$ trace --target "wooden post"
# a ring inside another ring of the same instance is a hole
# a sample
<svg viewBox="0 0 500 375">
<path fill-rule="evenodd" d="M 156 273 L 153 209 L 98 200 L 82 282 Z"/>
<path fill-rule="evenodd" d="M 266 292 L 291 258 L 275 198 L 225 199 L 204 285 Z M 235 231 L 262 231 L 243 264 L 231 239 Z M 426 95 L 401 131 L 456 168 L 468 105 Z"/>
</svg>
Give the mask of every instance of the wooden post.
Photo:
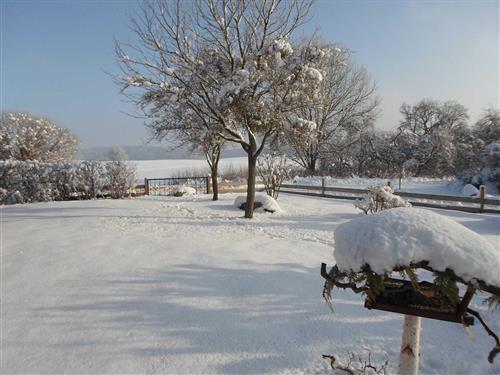
<svg viewBox="0 0 500 375">
<path fill-rule="evenodd" d="M 402 341 L 399 359 L 399 375 L 418 375 L 419 365 L 420 338 L 421 326 L 421 317 L 406 315 L 404 317 Z"/>
<path fill-rule="evenodd" d="M 486 190 L 484 185 L 481 185 L 480 188 L 480 210 L 478 210 L 482 213 L 484 210 L 484 202 Z"/>
<path fill-rule="evenodd" d="M 325 196 L 325 179 L 326 178 L 322 177 L 322 186 L 321 195 L 324 196 Z"/>
<path fill-rule="evenodd" d="M 210 194 L 210 176 L 207 176 L 206 179 L 206 194 Z"/>
<path fill-rule="evenodd" d="M 144 178 L 144 183 L 145 195 L 149 195 L 149 182 L 147 178 Z"/>
</svg>

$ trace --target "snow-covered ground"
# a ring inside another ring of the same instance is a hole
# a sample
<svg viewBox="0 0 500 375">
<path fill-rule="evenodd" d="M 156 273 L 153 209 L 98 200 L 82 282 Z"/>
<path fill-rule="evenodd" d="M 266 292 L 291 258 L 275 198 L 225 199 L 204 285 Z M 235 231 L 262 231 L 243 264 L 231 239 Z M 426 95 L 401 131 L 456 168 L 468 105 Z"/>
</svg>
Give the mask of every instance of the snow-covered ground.
<svg viewBox="0 0 500 375">
<path fill-rule="evenodd" d="M 183 197 L 149 197 L 135 199 L 56 202 L 1 207 L 1 300 L 2 350 L 1 373 L 162 373 L 329 373 L 328 364 L 320 355 L 333 354 L 341 358 L 351 351 L 364 354 L 368 348 L 375 356 L 375 363 L 388 357 L 392 371 L 396 370 L 402 327 L 402 315 L 365 309 L 360 296 L 348 291 L 334 293 L 335 315 L 326 307 L 321 296 L 323 281 L 319 274 L 320 262 L 332 263 L 333 232 L 337 226 L 359 215 L 350 201 L 282 195 L 279 202 L 284 212 L 279 214 L 257 213 L 253 220 L 246 220 L 233 204 L 236 194 L 226 194 L 216 203 L 209 196 Z M 478 324 L 470 328 L 477 338 L 472 342 L 460 325 L 423 319 L 421 374 L 499 374 L 499 360 L 491 366 L 485 358 L 494 343 Z M 499 216 L 435 210 L 471 229 L 499 248 Z M 500 316 L 488 313 L 478 299 L 474 307 L 481 310 L 496 332 L 500 330 Z"/>
<path fill-rule="evenodd" d="M 202 159 L 174 159 L 170 160 L 156 160 L 130 161 L 136 168 L 137 179 L 142 180 L 145 178 L 154 178 L 171 177 L 181 172 L 189 171 L 198 172 L 208 172 L 209 170 L 206 160 Z M 232 168 L 237 170 L 241 167 L 246 167 L 247 163 L 247 159 L 244 157 L 235 157 L 233 158 L 224 158 L 220 160 L 219 169 L 222 172 L 228 168 Z"/>
</svg>

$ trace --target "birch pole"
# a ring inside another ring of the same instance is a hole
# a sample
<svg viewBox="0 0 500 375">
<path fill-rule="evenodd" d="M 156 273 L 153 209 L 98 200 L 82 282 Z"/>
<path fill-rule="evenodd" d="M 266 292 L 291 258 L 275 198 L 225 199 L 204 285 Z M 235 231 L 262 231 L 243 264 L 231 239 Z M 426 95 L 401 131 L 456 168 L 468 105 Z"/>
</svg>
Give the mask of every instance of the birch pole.
<svg viewBox="0 0 500 375">
<path fill-rule="evenodd" d="M 421 317 L 406 315 L 404 317 L 402 341 L 401 349 L 399 359 L 399 375 L 417 375 L 419 368 L 420 336 L 421 330 Z"/>
</svg>

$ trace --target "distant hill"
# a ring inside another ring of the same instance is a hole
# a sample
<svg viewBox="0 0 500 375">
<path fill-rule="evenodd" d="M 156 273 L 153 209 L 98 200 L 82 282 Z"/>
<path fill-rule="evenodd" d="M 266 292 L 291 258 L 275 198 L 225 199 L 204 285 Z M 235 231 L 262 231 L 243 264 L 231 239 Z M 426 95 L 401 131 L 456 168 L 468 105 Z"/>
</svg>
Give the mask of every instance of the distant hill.
<svg viewBox="0 0 500 375">
<path fill-rule="evenodd" d="M 173 150 L 167 150 L 167 148 L 158 146 L 121 146 L 128 155 L 129 160 L 152 160 L 175 159 L 203 159 L 202 155 L 190 152 L 187 148 L 180 148 Z M 77 158 L 81 160 L 109 160 L 109 154 L 113 147 L 93 147 L 79 150 Z M 240 147 L 224 151 L 222 157 L 224 158 L 245 156 L 244 152 Z"/>
</svg>

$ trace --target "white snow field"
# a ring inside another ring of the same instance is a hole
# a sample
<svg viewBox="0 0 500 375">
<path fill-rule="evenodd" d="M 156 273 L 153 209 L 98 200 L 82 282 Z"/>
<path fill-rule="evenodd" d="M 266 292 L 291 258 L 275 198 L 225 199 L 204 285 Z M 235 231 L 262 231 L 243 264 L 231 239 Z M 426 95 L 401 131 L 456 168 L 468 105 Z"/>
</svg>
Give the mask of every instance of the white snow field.
<svg viewBox="0 0 500 375">
<path fill-rule="evenodd" d="M 205 159 L 174 159 L 170 160 L 156 160 L 130 161 L 130 163 L 136 167 L 136 176 L 138 180 L 142 180 L 145 178 L 156 178 L 171 177 L 179 172 L 190 171 L 209 171 L 208 165 Z M 221 158 L 219 165 L 219 170 L 223 171 L 229 168 L 239 169 L 241 167 L 246 167 L 247 163 L 247 157 L 235 157 L 233 158 Z"/>
<path fill-rule="evenodd" d="M 335 315 L 326 307 L 321 295 L 323 282 L 318 270 L 322 261 L 332 265 L 333 235 L 336 226 L 360 215 L 350 201 L 283 195 L 278 199 L 283 212 L 278 214 L 257 213 L 252 220 L 243 219 L 243 212 L 234 207 L 235 194 L 224 194 L 219 202 L 212 202 L 209 196 L 181 197 L 147 197 L 134 199 L 55 202 L 1 207 L 1 373 L 170 374 L 226 373 L 230 374 L 283 373 L 329 374 L 329 365 L 321 354 L 333 354 L 342 359 L 351 351 L 364 355 L 371 349 L 376 363 L 389 359 L 392 373 L 396 370 L 402 330 L 402 315 L 364 309 L 362 297 L 346 290 L 333 293 Z M 499 359 L 491 366 L 486 358 L 494 343 L 478 324 L 471 327 L 476 339 L 471 340 L 460 324 L 423 319 L 421 374 L 500 374 Z M 500 223 L 499 216 L 435 210 L 476 232 L 498 249 Z M 488 311 L 479 298 L 472 302 L 497 333 L 500 329 L 499 315 Z"/>
</svg>

